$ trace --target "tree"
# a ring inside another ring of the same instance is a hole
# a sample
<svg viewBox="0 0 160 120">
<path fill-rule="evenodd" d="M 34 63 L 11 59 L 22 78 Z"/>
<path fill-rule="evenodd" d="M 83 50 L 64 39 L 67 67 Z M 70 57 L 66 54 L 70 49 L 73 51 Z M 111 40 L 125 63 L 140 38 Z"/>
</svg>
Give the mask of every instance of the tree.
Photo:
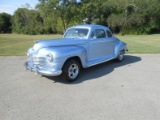
<svg viewBox="0 0 160 120">
<path fill-rule="evenodd" d="M 114 4 L 118 6 L 116 6 L 107 21 L 110 28 L 111 26 L 112 30 L 117 31 L 117 28 L 123 34 L 149 34 L 153 32 L 159 31 L 160 27 L 160 23 L 158 22 L 160 18 L 160 1 L 158 0 L 154 0 L 150 1 L 146 0 L 145 1 L 139 0 L 132 0 L 124 1 L 126 0 L 121 0 L 116 2 L 120 5 L 115 4 L 117 3 Z M 124 4 L 120 4 L 121 1 Z M 120 10 L 119 7 L 119 5 L 120 6 Z"/>
<path fill-rule="evenodd" d="M 11 17 L 13 17 L 9 14 L 5 13 L 0 13 L 0 33 L 10 33 L 11 31 L 11 24 L 12 26 L 11 21 Z"/>
<path fill-rule="evenodd" d="M 77 13 L 76 15 L 77 9 L 76 11 L 77 1 L 75 0 L 39 0 L 39 4 L 37 4 L 36 8 L 39 10 L 42 17 L 44 21 L 44 25 L 49 27 L 49 25 L 52 25 L 52 28 L 56 29 L 57 32 L 62 33 L 65 31 L 68 26 L 74 24 L 74 19 L 76 22 L 77 18 Z M 50 22 L 51 23 L 47 25 L 47 24 L 49 21 L 46 20 L 49 20 L 50 18 Z M 63 28 L 60 28 L 61 27 Z"/>
<path fill-rule="evenodd" d="M 35 10 L 29 10 L 26 8 L 20 8 L 16 11 L 15 12 L 13 16 L 12 21 L 13 32 L 21 33 L 26 34 L 42 34 L 43 32 L 42 24 L 43 26 L 43 21 L 40 16 L 39 12 Z"/>
<path fill-rule="evenodd" d="M 72 17 L 73 12 L 76 7 L 75 6 L 77 2 L 74 0 L 50 0 L 48 1 L 49 9 L 54 11 L 54 15 L 60 17 L 62 22 L 63 30 L 64 32 L 66 29 L 66 25 L 67 27 Z"/>
<path fill-rule="evenodd" d="M 156 32 L 160 33 L 160 0 L 103 0 L 81 0 L 78 2 L 75 0 L 40 0 L 36 7 L 36 10 L 30 10 L 29 6 L 26 8 L 19 8 L 13 16 L 12 23 L 12 27 L 14 32 L 30 34 L 43 34 L 58 33 L 62 33 L 70 26 L 77 24 L 82 24 L 84 19 L 87 24 L 98 24 L 110 27 L 113 31 L 113 32 L 125 34 L 145 34 L 156 33 Z"/>
<path fill-rule="evenodd" d="M 43 21 L 43 26 L 42 24 L 43 30 L 43 31 L 45 34 L 56 33 L 57 32 L 56 28 L 56 24 L 57 18 L 54 14 L 53 10 L 51 9 L 49 9 L 48 4 L 48 0 L 39 0 L 39 4 L 36 5 L 36 9 L 38 10 Z"/>
</svg>

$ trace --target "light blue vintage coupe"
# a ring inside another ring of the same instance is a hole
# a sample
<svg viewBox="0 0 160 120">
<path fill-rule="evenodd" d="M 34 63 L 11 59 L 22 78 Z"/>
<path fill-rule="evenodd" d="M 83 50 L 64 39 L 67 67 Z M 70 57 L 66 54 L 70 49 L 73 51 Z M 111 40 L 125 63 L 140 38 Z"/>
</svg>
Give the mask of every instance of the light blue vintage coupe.
<svg viewBox="0 0 160 120">
<path fill-rule="evenodd" d="M 112 32 L 106 27 L 99 25 L 78 25 L 70 28 L 65 32 L 64 37 L 60 39 L 46 40 L 40 40 L 35 42 L 34 46 L 27 51 L 28 60 L 25 64 L 27 69 L 28 69 L 42 75 L 47 76 L 57 76 L 61 75 L 64 79 L 70 81 L 70 82 L 75 81 L 78 77 L 82 68 L 86 68 L 105 62 L 113 59 L 117 59 L 118 61 L 122 61 L 127 50 L 126 43 L 125 43 L 121 41 L 117 38 L 113 36 Z"/>
</svg>

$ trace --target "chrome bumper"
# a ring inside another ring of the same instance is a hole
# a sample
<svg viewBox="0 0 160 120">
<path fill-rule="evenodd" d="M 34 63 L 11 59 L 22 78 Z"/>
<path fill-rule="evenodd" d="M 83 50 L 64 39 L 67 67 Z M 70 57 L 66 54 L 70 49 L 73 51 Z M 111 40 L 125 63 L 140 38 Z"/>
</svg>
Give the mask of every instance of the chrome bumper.
<svg viewBox="0 0 160 120">
<path fill-rule="evenodd" d="M 34 72 L 38 74 L 40 74 L 46 76 L 59 76 L 62 72 L 62 70 L 58 70 L 50 71 L 44 69 L 40 69 L 37 65 L 34 65 L 34 67 L 29 65 L 28 62 L 24 62 L 26 63 L 24 64 L 26 69 Z"/>
</svg>

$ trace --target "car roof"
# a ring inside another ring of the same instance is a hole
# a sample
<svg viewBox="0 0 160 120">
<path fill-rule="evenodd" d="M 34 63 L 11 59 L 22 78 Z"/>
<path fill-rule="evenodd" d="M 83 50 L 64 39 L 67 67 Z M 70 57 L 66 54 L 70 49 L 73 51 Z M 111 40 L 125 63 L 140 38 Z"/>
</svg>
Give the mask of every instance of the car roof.
<svg viewBox="0 0 160 120">
<path fill-rule="evenodd" d="M 81 24 L 83 25 L 78 25 L 71 27 L 74 28 L 90 28 L 88 29 L 98 28 L 109 29 L 109 28 L 101 25 L 89 24 Z"/>
</svg>

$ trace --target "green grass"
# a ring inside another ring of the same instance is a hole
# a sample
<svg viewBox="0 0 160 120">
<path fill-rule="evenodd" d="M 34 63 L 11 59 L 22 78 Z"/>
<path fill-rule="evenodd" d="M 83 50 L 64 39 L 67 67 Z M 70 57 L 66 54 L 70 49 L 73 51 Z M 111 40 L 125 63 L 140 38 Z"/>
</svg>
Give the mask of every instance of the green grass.
<svg viewBox="0 0 160 120">
<path fill-rule="evenodd" d="M 58 38 L 62 37 L 62 35 L 28 35 L 10 34 L 0 34 L 0 56 L 21 56 L 26 55 L 25 52 L 27 49 L 33 46 L 35 40 L 49 39 Z M 127 36 L 116 35 L 116 37 L 117 37 L 123 41 L 126 42 L 129 50 L 128 53 L 152 53 L 150 54 L 160 53 L 160 34 L 156 34 L 152 35 L 125 35 Z"/>
<path fill-rule="evenodd" d="M 63 36 L 61 35 L 30 35 L 8 34 L 0 34 L 0 56 L 22 56 L 27 54 L 25 53 L 27 49 L 33 46 L 35 40 L 41 40 L 48 39 L 59 38 Z"/>
<path fill-rule="evenodd" d="M 142 53 L 148 54 L 146 53 L 151 54 L 155 54 L 160 53 L 160 34 L 155 34 L 151 35 L 129 35 L 123 36 L 117 35 L 115 36 L 127 43 L 128 51 L 129 49 L 128 53 L 140 53 L 144 54 Z"/>
</svg>

